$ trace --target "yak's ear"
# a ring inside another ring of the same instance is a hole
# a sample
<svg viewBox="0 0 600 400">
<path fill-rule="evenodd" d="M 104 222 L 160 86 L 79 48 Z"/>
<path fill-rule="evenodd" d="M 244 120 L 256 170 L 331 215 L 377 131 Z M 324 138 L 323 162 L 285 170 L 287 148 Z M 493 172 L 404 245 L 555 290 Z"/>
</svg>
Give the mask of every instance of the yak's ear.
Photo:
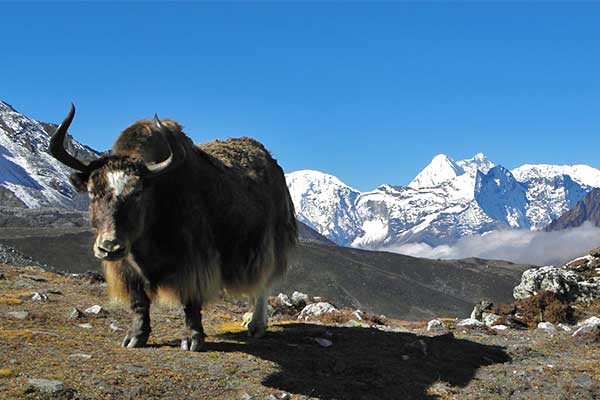
<svg viewBox="0 0 600 400">
<path fill-rule="evenodd" d="M 89 177 L 90 174 L 86 172 L 75 172 L 70 175 L 69 179 L 71 183 L 77 191 L 81 193 L 87 191 L 87 184 Z"/>
</svg>

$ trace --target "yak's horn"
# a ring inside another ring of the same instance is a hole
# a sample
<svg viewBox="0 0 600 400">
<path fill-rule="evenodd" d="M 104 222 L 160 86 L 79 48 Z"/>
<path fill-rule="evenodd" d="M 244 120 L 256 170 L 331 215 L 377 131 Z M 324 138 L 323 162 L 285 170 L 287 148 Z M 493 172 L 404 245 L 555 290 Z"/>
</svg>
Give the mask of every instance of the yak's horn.
<svg viewBox="0 0 600 400">
<path fill-rule="evenodd" d="M 79 160 L 67 152 L 64 146 L 64 142 L 67 131 L 73 120 L 75 112 L 75 107 L 72 102 L 70 110 L 66 117 L 56 130 L 50 141 L 49 151 L 52 156 L 67 166 L 78 171 L 83 172 L 88 169 L 88 165 Z"/>
</svg>

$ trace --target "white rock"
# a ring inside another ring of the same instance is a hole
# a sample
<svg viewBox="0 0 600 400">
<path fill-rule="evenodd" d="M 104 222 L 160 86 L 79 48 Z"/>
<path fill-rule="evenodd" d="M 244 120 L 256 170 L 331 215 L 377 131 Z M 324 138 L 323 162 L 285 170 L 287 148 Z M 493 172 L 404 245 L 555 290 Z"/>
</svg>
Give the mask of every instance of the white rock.
<svg viewBox="0 0 600 400">
<path fill-rule="evenodd" d="M 34 301 L 46 301 L 48 300 L 48 296 L 44 294 L 37 292 L 31 296 L 31 300 Z"/>
<path fill-rule="evenodd" d="M 83 317 L 83 313 L 78 309 L 74 307 L 70 313 L 69 312 L 68 319 L 78 319 L 82 317 Z"/>
<path fill-rule="evenodd" d="M 572 328 L 568 325 L 561 323 L 559 323 L 556 327 L 566 332 L 571 332 L 572 330 Z"/>
<path fill-rule="evenodd" d="M 81 323 L 83 324 L 78 324 L 79 327 L 86 329 L 91 329 L 93 326 L 89 323 Z"/>
<path fill-rule="evenodd" d="M 102 306 L 98 305 L 94 305 L 83 311 L 87 314 L 99 315 L 100 313 L 104 312 L 104 310 Z"/>
<path fill-rule="evenodd" d="M 69 355 L 69 358 L 73 359 L 90 360 L 92 357 L 92 355 L 88 354 L 80 353 L 77 353 Z"/>
<path fill-rule="evenodd" d="M 446 329 L 446 325 L 441 321 L 438 319 L 432 319 L 434 320 L 430 320 L 427 325 L 427 331 L 435 331 L 444 330 Z"/>
<path fill-rule="evenodd" d="M 531 296 L 543 291 L 547 291 L 562 295 L 572 300 L 588 302 L 600 298 L 600 279 L 592 278 L 591 282 L 588 278 L 574 271 L 562 268 L 550 266 L 527 270 L 523 272 L 519 285 L 514 288 L 513 295 L 515 299 L 523 299 Z"/>
<path fill-rule="evenodd" d="M 493 325 L 491 328 L 495 330 L 502 331 L 509 329 L 509 327 L 505 325 L 500 324 L 498 325 Z"/>
<path fill-rule="evenodd" d="M 574 332 L 572 336 L 576 336 L 582 334 L 592 332 L 600 329 L 600 318 L 594 316 L 578 323 L 576 327 L 577 327 L 576 331 Z"/>
<path fill-rule="evenodd" d="M 553 323 L 547 322 L 542 322 L 538 323 L 537 328 L 538 330 L 543 331 L 550 335 L 553 335 L 557 333 L 557 330 Z"/>
<path fill-rule="evenodd" d="M 316 317 L 328 313 L 334 313 L 339 312 L 332 304 L 325 302 L 319 302 L 317 303 L 310 304 L 303 308 L 298 318 L 299 319 L 311 317 L 315 316 Z"/>
<path fill-rule="evenodd" d="M 498 323 L 498 321 L 502 319 L 502 317 L 496 314 L 485 312 L 482 313 L 482 318 L 483 322 L 486 326 L 490 326 L 490 327 Z"/>
<path fill-rule="evenodd" d="M 310 299 L 308 295 L 297 291 L 292 292 L 291 300 L 292 304 L 297 308 L 303 307 L 309 303 Z"/>
<path fill-rule="evenodd" d="M 290 299 L 286 294 L 280 293 L 279 294 L 277 297 L 281 303 L 282 304 L 287 307 L 293 307 L 293 305 Z"/>
<path fill-rule="evenodd" d="M 456 325 L 458 327 L 467 327 L 465 328 L 480 327 L 485 325 L 480 321 L 476 319 L 470 318 L 469 318 L 458 321 Z"/>
<path fill-rule="evenodd" d="M 29 385 L 41 392 L 51 394 L 59 392 L 63 390 L 64 386 L 63 382 L 57 380 L 39 379 L 29 379 Z"/>
</svg>

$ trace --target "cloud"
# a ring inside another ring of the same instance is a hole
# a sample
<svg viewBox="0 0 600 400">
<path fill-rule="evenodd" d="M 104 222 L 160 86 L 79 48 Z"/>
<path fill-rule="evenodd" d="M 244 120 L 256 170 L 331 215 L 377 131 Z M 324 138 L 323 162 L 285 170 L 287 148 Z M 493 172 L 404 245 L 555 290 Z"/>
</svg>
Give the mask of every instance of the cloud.
<svg viewBox="0 0 600 400">
<path fill-rule="evenodd" d="M 567 261 L 585 254 L 590 250 L 600 246 L 600 228 L 587 223 L 579 227 L 554 232 L 519 230 L 495 231 L 481 235 L 465 236 L 452 245 L 444 245 L 433 247 L 424 243 L 413 243 L 382 248 L 380 250 L 390 251 L 413 256 L 437 259 L 456 259 L 474 257 L 489 259 L 499 259 L 519 263 L 539 265 L 560 265 Z"/>
</svg>

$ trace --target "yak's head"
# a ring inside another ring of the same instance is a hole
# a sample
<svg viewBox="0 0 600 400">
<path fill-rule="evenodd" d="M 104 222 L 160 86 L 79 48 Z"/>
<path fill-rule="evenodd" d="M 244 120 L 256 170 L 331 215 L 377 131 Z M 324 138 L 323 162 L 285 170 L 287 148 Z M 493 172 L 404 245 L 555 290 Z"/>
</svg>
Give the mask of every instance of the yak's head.
<svg viewBox="0 0 600 400">
<path fill-rule="evenodd" d="M 177 151 L 173 152 L 166 139 L 169 156 L 163 161 L 155 163 L 146 163 L 139 159 L 116 155 L 102 157 L 87 164 L 70 155 L 64 148 L 65 135 L 74 117 L 75 110 L 72 104 L 69 114 L 57 129 L 50 142 L 50 153 L 58 160 L 76 171 L 71 175 L 70 181 L 79 192 L 87 191 L 90 199 L 90 221 L 97 234 L 94 246 L 94 255 L 101 259 L 111 261 L 122 259 L 128 255 L 134 242 L 143 234 L 146 217 L 154 200 L 152 188 L 155 178 L 173 169 L 185 159 L 185 152 L 181 146 L 177 146 Z M 154 124 L 158 133 L 164 134 L 166 129 L 155 115 Z"/>
</svg>

